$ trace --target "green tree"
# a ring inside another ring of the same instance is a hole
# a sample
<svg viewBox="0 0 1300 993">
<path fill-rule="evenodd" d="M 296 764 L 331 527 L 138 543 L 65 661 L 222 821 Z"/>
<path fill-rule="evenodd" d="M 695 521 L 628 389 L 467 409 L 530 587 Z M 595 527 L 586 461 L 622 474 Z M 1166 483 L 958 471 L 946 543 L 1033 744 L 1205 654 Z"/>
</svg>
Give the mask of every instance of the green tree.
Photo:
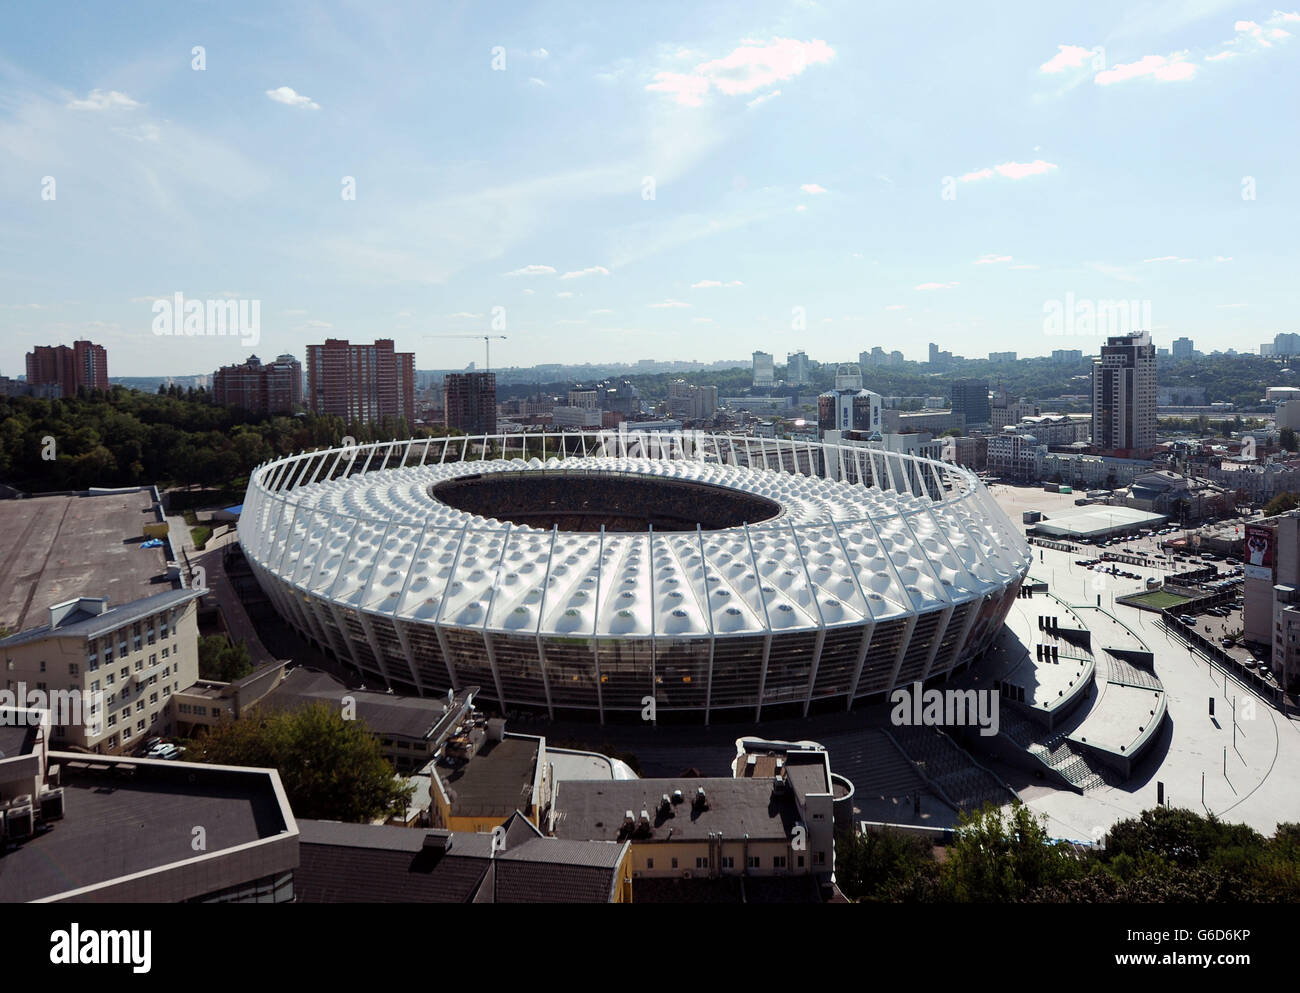
<svg viewBox="0 0 1300 993">
<path fill-rule="evenodd" d="M 233 642 L 224 635 L 212 635 L 199 638 L 199 678 L 223 682 L 233 682 L 252 671 L 251 657 L 245 641 Z"/>
<path fill-rule="evenodd" d="M 1008 819 L 1004 819 L 1001 809 L 991 805 L 974 814 L 963 814 L 944 868 L 942 886 L 945 898 L 954 902 L 1017 902 L 1028 892 L 1082 875 L 1085 867 L 1067 844 L 1053 842 L 1048 832 L 1046 814 L 1036 819 L 1025 804 L 1015 803 Z"/>
<path fill-rule="evenodd" d="M 925 898 L 932 894 L 938 875 L 938 866 L 934 859 L 931 842 L 926 838 L 887 828 L 857 833 L 841 833 L 836 836 L 836 882 L 848 898 L 863 902 L 897 902 Z"/>
<path fill-rule="evenodd" d="M 1300 506 L 1300 501 L 1295 493 L 1283 492 L 1274 497 L 1264 508 L 1265 515 L 1270 516 L 1285 513 Z"/>
<path fill-rule="evenodd" d="M 277 768 L 295 816 L 360 823 L 403 811 L 413 794 L 414 785 L 400 781 L 381 752 L 379 743 L 361 720 L 348 720 L 322 701 L 297 710 L 258 710 L 242 718 L 217 724 L 184 755 L 189 760 L 209 763 Z"/>
<path fill-rule="evenodd" d="M 1283 449 L 1289 452 L 1295 452 L 1298 450 L 1297 441 L 1297 435 L 1294 429 L 1289 427 L 1285 427 L 1281 429 L 1279 436 L 1279 443 Z"/>
</svg>

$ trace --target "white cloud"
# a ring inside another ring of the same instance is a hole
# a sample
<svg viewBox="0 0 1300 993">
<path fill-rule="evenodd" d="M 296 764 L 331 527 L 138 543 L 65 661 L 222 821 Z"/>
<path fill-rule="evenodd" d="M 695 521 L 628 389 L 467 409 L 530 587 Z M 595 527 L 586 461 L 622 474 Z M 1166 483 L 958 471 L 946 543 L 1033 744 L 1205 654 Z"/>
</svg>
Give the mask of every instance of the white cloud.
<svg viewBox="0 0 1300 993">
<path fill-rule="evenodd" d="M 807 210 L 807 205 L 803 204 L 795 206 L 795 212 L 803 212 Z"/>
<path fill-rule="evenodd" d="M 544 275 L 554 274 L 557 270 L 553 267 L 546 265 L 531 264 L 507 273 L 506 276 L 521 276 Z"/>
<path fill-rule="evenodd" d="M 803 192 L 810 194 L 823 194 L 828 192 L 825 188 L 818 184 L 814 183 L 807 183 L 800 187 Z"/>
<path fill-rule="evenodd" d="M 939 282 L 927 282 L 915 286 L 913 290 L 920 291 L 928 291 L 946 289 L 955 287 L 960 284 L 956 282 L 943 283 Z"/>
<path fill-rule="evenodd" d="M 726 283 L 725 285 L 729 287 L 738 286 L 744 286 L 743 282 L 739 280 L 734 280 Z"/>
<path fill-rule="evenodd" d="M 466 312 L 458 312 L 447 315 L 448 319 L 478 319 L 483 317 L 484 315 L 480 313 Z M 407 317 L 413 316 L 410 311 L 405 311 L 397 315 Z"/>
<path fill-rule="evenodd" d="M 1215 256 L 1215 262 L 1218 263 L 1229 262 L 1233 260 L 1233 257 Z"/>
<path fill-rule="evenodd" d="M 290 106 L 319 110 L 320 106 L 310 98 L 287 86 L 282 86 L 275 89 L 265 91 L 267 96 L 274 101 Z"/>
<path fill-rule="evenodd" d="M 1120 64 L 1096 74 L 1094 81 L 1097 85 L 1106 86 L 1136 78 L 1149 76 L 1161 82 L 1182 81 L 1193 78 L 1197 71 L 1196 65 L 1186 60 L 1188 52 L 1184 51 L 1165 56 L 1155 55 L 1148 55 L 1134 63 Z"/>
<path fill-rule="evenodd" d="M 592 266 L 580 270 L 570 271 L 563 274 L 560 279 L 571 279 L 580 278 L 591 275 L 609 275 L 610 273 L 608 269 L 602 266 Z"/>
<path fill-rule="evenodd" d="M 1247 308 L 1250 304 L 1243 302 L 1236 303 L 1233 303 L 1216 305 L 1217 309 L 1230 309 Z"/>
<path fill-rule="evenodd" d="M 693 323 L 702 324 L 712 324 L 717 322 L 714 319 L 705 317 L 696 317 L 692 319 Z"/>
<path fill-rule="evenodd" d="M 1039 266 L 1035 264 L 1017 264 L 1010 266 L 1010 269 L 1015 270 L 1034 270 L 1039 268 Z"/>
<path fill-rule="evenodd" d="M 147 123 L 133 128 L 113 128 L 114 132 L 130 139 L 142 142 L 157 142 L 161 140 L 161 131 L 158 125 Z"/>
<path fill-rule="evenodd" d="M 537 77 L 528 77 L 528 84 L 537 87 L 546 87 L 548 84 L 543 80 Z"/>
<path fill-rule="evenodd" d="M 133 109 L 138 108 L 141 104 L 120 91 L 105 91 L 98 89 L 93 89 L 85 99 L 74 99 L 66 104 L 67 109 L 94 111 Z"/>
<path fill-rule="evenodd" d="M 958 178 L 959 182 L 971 182 L 991 178 L 996 175 L 1011 179 L 1021 179 L 1031 176 L 1044 174 L 1058 168 L 1056 164 L 1037 159 L 1030 163 L 1007 162 L 991 167 L 987 167 L 964 174 Z"/>
<path fill-rule="evenodd" d="M 556 297 L 563 299 L 572 298 L 575 294 L 571 291 L 560 291 L 556 293 Z"/>
<path fill-rule="evenodd" d="M 906 309 L 906 306 L 902 304 L 891 304 L 884 307 L 885 311 L 901 311 Z"/>
<path fill-rule="evenodd" d="M 672 299 L 668 299 L 658 303 L 649 304 L 650 307 L 656 309 L 683 308 L 688 308 L 692 306 L 688 303 Z"/>
<path fill-rule="evenodd" d="M 602 308 L 589 311 L 589 315 L 609 315 L 615 313 L 614 310 L 607 308 Z"/>
<path fill-rule="evenodd" d="M 782 90 L 778 89 L 759 96 L 747 102 L 747 106 L 753 108 L 761 105 L 781 95 Z"/>
<path fill-rule="evenodd" d="M 993 264 L 1012 261 L 1012 256 L 1008 255 L 998 255 L 994 253 L 986 253 L 973 263 L 977 265 Z"/>
<path fill-rule="evenodd" d="M 1153 263 L 1174 262 L 1181 263 L 1194 262 L 1194 259 L 1170 255 L 1168 256 L 1156 257 L 1144 259 L 1142 263 Z"/>
<path fill-rule="evenodd" d="M 701 280 L 690 285 L 692 289 L 703 288 L 710 288 L 719 287 L 723 285 L 721 281 L 715 280 Z"/>
<path fill-rule="evenodd" d="M 1238 53 L 1228 50 L 1226 50 L 1215 55 L 1207 56 L 1206 59 L 1207 62 L 1212 62 L 1224 60 L 1231 58 L 1236 57 Z"/>
<path fill-rule="evenodd" d="M 823 40 L 802 41 L 786 38 L 775 38 L 767 42 L 747 40 L 724 57 L 700 63 L 687 73 L 666 71 L 658 72 L 646 90 L 671 94 L 679 105 L 699 107 L 712 88 L 727 96 L 746 95 L 798 76 L 811 65 L 829 62 L 835 55 L 834 50 Z"/>
<path fill-rule="evenodd" d="M 535 58 L 544 59 L 549 57 L 549 52 L 544 48 L 538 48 L 532 53 Z"/>
<path fill-rule="evenodd" d="M 1067 69 L 1076 69 L 1081 68 L 1094 57 L 1094 50 L 1072 45 L 1058 45 L 1058 53 L 1040 66 L 1040 71 L 1049 74 L 1054 74 L 1062 72 Z"/>
</svg>

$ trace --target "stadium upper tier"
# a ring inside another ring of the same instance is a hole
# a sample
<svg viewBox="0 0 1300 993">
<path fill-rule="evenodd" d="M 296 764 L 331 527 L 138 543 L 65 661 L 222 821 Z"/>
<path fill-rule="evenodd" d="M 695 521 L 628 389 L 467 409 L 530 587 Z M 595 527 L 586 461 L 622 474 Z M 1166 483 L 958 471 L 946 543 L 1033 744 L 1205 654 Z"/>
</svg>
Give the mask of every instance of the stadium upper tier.
<svg viewBox="0 0 1300 993">
<path fill-rule="evenodd" d="M 239 526 L 241 543 L 258 579 L 279 610 L 300 632 L 377 680 L 417 693 L 473 684 L 504 702 L 604 710 L 630 707 L 650 692 L 679 708 L 741 706 L 835 695 L 851 699 L 954 668 L 982 650 L 995 633 L 1030 563 L 1030 549 L 973 473 L 956 465 L 859 447 L 717 435 L 634 438 L 606 433 L 402 441 L 300 454 L 265 464 L 252 473 Z M 713 686 L 719 658 L 744 644 L 756 684 L 750 692 Z M 692 660 L 665 680 L 669 657 L 684 651 Z M 725 649 L 700 648 L 723 638 L 738 640 Z M 779 686 L 768 678 L 779 670 L 789 676 Z"/>
</svg>

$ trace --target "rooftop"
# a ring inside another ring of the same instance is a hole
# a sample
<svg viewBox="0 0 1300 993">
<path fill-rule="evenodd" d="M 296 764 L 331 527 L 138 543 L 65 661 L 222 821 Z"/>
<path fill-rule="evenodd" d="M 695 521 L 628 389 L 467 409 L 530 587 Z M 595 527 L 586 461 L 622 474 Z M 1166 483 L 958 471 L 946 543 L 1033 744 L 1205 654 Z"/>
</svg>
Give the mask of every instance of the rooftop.
<svg viewBox="0 0 1300 993">
<path fill-rule="evenodd" d="M 374 734 L 412 739 L 427 739 L 451 730 L 446 725 L 457 720 L 462 712 L 462 706 L 449 707 L 447 699 L 404 696 L 349 688 L 328 673 L 305 667 L 298 667 L 289 672 L 283 681 L 266 697 L 265 704 L 272 707 L 293 707 L 319 701 L 340 707 L 345 696 L 355 701 L 355 714 Z M 457 702 L 468 703 L 463 692 Z"/>
<path fill-rule="evenodd" d="M 473 754 L 465 764 L 453 770 L 441 765 L 434 766 L 451 799 L 451 815 L 456 817 L 502 815 L 517 809 L 527 810 L 533 803 L 532 792 L 536 774 L 540 740 L 532 737 L 507 735 L 501 741 L 488 741 L 481 729 L 470 733 L 475 742 Z"/>
<path fill-rule="evenodd" d="M 613 893 L 626 845 L 567 841 L 542 837 L 517 813 L 507 822 L 506 847 L 492 856 L 492 834 L 416 830 L 397 826 L 345 824 L 309 820 L 300 822 L 300 865 L 294 880 L 298 901 L 309 903 L 369 902 L 467 903 L 472 902 L 607 902 Z"/>
<path fill-rule="evenodd" d="M 123 604 L 169 588 L 164 552 L 161 548 L 141 549 L 143 526 L 155 522 L 152 492 L 142 490 L 128 493 L 115 492 L 89 496 L 48 496 L 0 502 L 0 615 L 0 624 L 18 632 L 47 622 L 49 606 L 83 595 L 108 598 L 111 604 Z"/>
<path fill-rule="evenodd" d="M 0 901 L 28 902 L 197 858 L 192 846 L 194 826 L 202 825 L 206 833 L 206 855 L 280 835 L 293 826 L 286 807 L 281 805 L 272 771 L 147 760 L 109 760 L 69 753 L 50 753 L 61 765 L 65 807 L 63 819 L 53 822 L 53 827 L 0 854 Z"/>
<path fill-rule="evenodd" d="M 751 840 L 787 839 L 799 818 L 792 790 L 775 793 L 772 779 L 687 777 L 670 779 L 615 781 L 567 781 L 556 784 L 553 833 L 560 838 L 609 841 L 668 841 L 707 840 L 710 834 L 721 832 L 724 838 L 737 839 L 748 835 Z M 628 810 L 638 822 L 643 809 L 649 816 L 649 833 L 629 832 L 623 825 Z M 683 795 L 680 803 L 671 803 L 669 811 L 660 810 L 662 794 L 672 795 L 679 789 Z M 705 790 L 708 806 L 702 810 L 694 801 L 700 786 Z"/>
</svg>

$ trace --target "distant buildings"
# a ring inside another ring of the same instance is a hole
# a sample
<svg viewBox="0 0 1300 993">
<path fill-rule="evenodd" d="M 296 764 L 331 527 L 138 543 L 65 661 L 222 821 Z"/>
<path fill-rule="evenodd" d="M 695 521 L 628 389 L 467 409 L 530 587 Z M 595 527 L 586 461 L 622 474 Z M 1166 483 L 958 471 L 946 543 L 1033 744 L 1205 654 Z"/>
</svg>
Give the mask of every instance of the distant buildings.
<svg viewBox="0 0 1300 993">
<path fill-rule="evenodd" d="M 212 375 L 212 398 L 214 403 L 221 406 L 234 406 L 255 414 L 277 414 L 292 413 L 303 404 L 303 380 L 301 363 L 291 355 L 280 355 L 273 363 L 263 364 L 255 354 L 241 364 L 222 367 Z"/>
<path fill-rule="evenodd" d="M 952 401 L 951 408 L 953 412 L 962 414 L 967 425 L 988 425 L 991 421 L 988 380 L 979 379 L 957 379 L 952 384 Z"/>
<path fill-rule="evenodd" d="M 769 388 L 774 385 L 775 380 L 773 356 L 769 353 L 756 350 L 753 354 L 753 375 L 752 384 L 754 388 Z"/>
<path fill-rule="evenodd" d="M 1051 351 L 1051 361 L 1061 363 L 1082 362 L 1083 354 L 1082 350 L 1061 349 Z"/>
<path fill-rule="evenodd" d="M 1037 416 L 1040 412 L 1039 405 L 1032 401 L 1022 399 L 1013 401 L 1004 390 L 999 389 L 995 392 L 990 405 L 990 422 L 992 430 L 996 432 L 1010 424 L 1016 424 L 1026 417 Z"/>
<path fill-rule="evenodd" d="M 802 385 L 810 382 L 809 363 L 804 350 L 787 354 L 787 369 L 786 382 L 792 385 Z"/>
<path fill-rule="evenodd" d="M 89 341 L 74 341 L 73 346 L 36 346 L 26 357 L 26 384 L 35 392 L 44 387 L 58 386 L 61 397 L 75 397 L 79 388 L 108 390 L 107 354 L 104 348 Z M 43 395 L 52 395 L 47 388 Z"/>
<path fill-rule="evenodd" d="M 843 366 L 836 372 L 835 388 L 818 395 L 818 425 L 821 432 L 836 430 L 843 432 L 853 431 L 878 432 L 882 430 L 881 418 L 882 400 L 880 395 L 862 388 L 862 375 L 851 366 Z"/>
<path fill-rule="evenodd" d="M 351 344 L 347 340 L 327 339 L 326 343 L 307 346 L 307 406 L 314 413 L 335 415 L 350 423 L 378 423 L 385 418 L 403 418 L 412 426 L 415 419 L 415 353 L 397 353 L 392 339 L 380 339 L 371 344 Z"/>
<path fill-rule="evenodd" d="M 447 427 L 461 430 L 468 434 L 491 434 L 496 432 L 496 375 L 490 372 L 447 373 L 443 385 L 445 420 Z M 597 419 L 600 413 L 596 410 Z"/>
<path fill-rule="evenodd" d="M 1273 343 L 1264 343 L 1260 345 L 1260 356 L 1290 356 L 1300 354 L 1300 334 L 1294 333 L 1280 333 L 1275 336 Z"/>
<path fill-rule="evenodd" d="M 992 352 L 988 353 L 988 361 L 991 363 L 1014 363 L 1017 359 L 1017 352 L 1013 351 L 1002 351 L 1000 352 Z"/>
<path fill-rule="evenodd" d="M 1156 443 L 1156 406 L 1157 396 L 1155 350 L 1148 331 L 1108 337 L 1099 358 L 1093 361 L 1092 443 L 1102 454 L 1127 458 L 1144 458 L 1150 455 Z"/>
<path fill-rule="evenodd" d="M 952 364 L 954 357 L 951 351 L 941 350 L 937 344 L 931 342 L 928 346 L 928 361 L 932 369 L 939 369 L 946 368 Z"/>
<path fill-rule="evenodd" d="M 701 387 L 681 380 L 675 380 L 668 384 L 668 416 L 685 421 L 711 419 L 718 405 L 718 391 L 716 386 Z"/>
<path fill-rule="evenodd" d="M 1171 346 L 1171 357 L 1176 360 L 1187 359 L 1193 358 L 1195 354 L 1194 344 L 1191 338 L 1181 337 L 1172 341 Z"/>
<path fill-rule="evenodd" d="M 901 367 L 905 361 L 902 351 L 896 350 L 887 353 L 879 346 L 874 346 L 870 352 L 862 351 L 859 356 L 859 365 L 864 370 L 870 366 Z"/>
</svg>

